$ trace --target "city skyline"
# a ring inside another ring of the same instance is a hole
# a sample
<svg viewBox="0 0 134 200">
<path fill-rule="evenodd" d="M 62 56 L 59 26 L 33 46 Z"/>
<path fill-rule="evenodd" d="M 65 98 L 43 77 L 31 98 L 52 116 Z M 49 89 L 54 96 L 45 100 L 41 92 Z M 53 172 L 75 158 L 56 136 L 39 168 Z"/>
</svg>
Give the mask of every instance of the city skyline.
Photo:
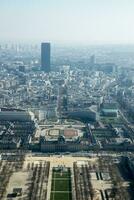
<svg viewBox="0 0 134 200">
<path fill-rule="evenodd" d="M 73 0 L 75 1 L 68 0 L 60 1 L 52 0 L 51 2 L 47 0 L 46 1 L 40 0 L 38 2 L 34 0 L 20 2 L 13 0 L 10 2 L 7 0 L 0 0 L 0 24 L 1 31 L 0 36 L 0 40 L 23 41 L 44 41 L 72 43 L 98 44 L 102 43 L 108 43 L 112 44 L 121 43 L 129 44 L 134 43 L 134 39 L 133 38 L 134 32 L 132 24 L 134 17 L 133 9 L 134 7 L 134 2 L 131 0 L 127 1 L 127 0 L 122 1 L 120 0 L 116 1 L 114 0 L 110 1 L 102 0 L 101 2 L 97 0 L 93 1 L 89 0 Z"/>
</svg>

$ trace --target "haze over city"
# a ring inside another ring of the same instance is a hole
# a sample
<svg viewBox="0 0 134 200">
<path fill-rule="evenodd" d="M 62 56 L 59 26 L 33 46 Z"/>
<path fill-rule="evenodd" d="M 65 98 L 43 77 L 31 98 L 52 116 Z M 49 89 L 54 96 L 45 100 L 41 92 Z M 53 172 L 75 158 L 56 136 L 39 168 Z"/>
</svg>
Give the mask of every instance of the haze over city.
<svg viewBox="0 0 134 200">
<path fill-rule="evenodd" d="M 17 41 L 48 41 L 60 43 L 71 43 L 94 44 L 117 44 L 130 44 L 134 43 L 134 30 L 133 26 L 134 16 L 134 0 L 67 0 L 25 0 L 21 1 L 15 0 L 0 0 L 0 40 Z"/>
</svg>

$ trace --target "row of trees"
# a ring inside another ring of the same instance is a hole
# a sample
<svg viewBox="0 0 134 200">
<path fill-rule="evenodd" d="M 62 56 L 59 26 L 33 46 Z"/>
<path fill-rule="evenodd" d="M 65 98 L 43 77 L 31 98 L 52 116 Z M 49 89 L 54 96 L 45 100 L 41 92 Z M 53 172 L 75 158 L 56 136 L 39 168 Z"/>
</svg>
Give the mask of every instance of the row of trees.
<svg viewBox="0 0 134 200">
<path fill-rule="evenodd" d="M 86 165 L 79 167 L 78 168 L 76 163 L 75 162 L 73 167 L 74 169 L 75 188 L 76 190 L 76 199 L 79 200 L 83 199 L 84 200 L 89 200 L 89 199 L 93 200 L 95 196 L 95 190 L 94 190 L 91 182 L 91 178 L 89 165 Z"/>
<path fill-rule="evenodd" d="M 33 162 L 31 166 L 28 164 L 27 169 L 31 171 L 32 174 L 30 178 L 29 177 L 29 182 L 30 184 L 28 190 L 29 191 L 27 196 L 27 200 L 46 200 L 47 191 L 47 187 L 49 172 L 50 164 L 49 162 L 45 162 L 45 163 L 36 164 L 35 167 Z"/>
<path fill-rule="evenodd" d="M 22 169 L 23 164 L 24 160 L 24 154 L 22 157 L 21 155 L 18 159 L 16 156 L 17 161 L 12 161 L 11 157 L 9 160 L 11 161 L 0 161 L 0 198 L 1 200 L 4 199 L 5 196 L 7 192 L 7 188 L 11 175 L 12 177 L 13 172 L 15 172 L 21 169 Z"/>
<path fill-rule="evenodd" d="M 129 194 L 127 190 L 127 186 L 126 186 L 124 181 L 121 175 L 119 170 L 118 165 L 113 162 L 113 158 L 108 156 L 105 158 L 99 158 L 99 167 L 101 171 L 107 170 L 109 173 L 111 180 L 112 186 L 111 193 L 110 197 L 116 200 L 126 200 L 131 199 Z"/>
</svg>

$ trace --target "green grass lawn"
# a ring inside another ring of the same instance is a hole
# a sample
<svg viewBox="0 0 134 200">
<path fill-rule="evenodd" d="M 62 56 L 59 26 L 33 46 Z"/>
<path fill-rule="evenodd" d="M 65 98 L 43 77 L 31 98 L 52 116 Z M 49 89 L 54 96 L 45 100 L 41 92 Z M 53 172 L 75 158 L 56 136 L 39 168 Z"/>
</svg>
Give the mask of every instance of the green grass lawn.
<svg viewBox="0 0 134 200">
<path fill-rule="evenodd" d="M 52 191 L 70 191 L 71 189 L 71 180 L 70 179 L 64 180 L 59 180 L 53 179 L 52 184 Z"/>
<path fill-rule="evenodd" d="M 50 200 L 72 200 L 72 194 L 70 193 L 53 193 L 52 191 Z"/>
<path fill-rule="evenodd" d="M 61 179 L 70 178 L 70 172 L 62 172 L 64 173 L 58 172 L 54 172 L 52 178 L 60 178 Z"/>
<path fill-rule="evenodd" d="M 51 193 L 51 197 L 50 200 L 72 200 L 71 181 L 71 174 L 70 169 L 65 170 L 67 171 L 54 169 L 53 168 L 52 177 Z"/>
</svg>

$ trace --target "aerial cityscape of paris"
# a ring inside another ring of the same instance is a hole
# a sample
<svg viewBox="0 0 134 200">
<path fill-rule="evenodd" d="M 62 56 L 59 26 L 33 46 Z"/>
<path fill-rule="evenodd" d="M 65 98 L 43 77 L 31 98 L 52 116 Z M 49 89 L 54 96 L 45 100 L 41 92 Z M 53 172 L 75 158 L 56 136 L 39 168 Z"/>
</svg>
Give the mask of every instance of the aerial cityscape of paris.
<svg viewBox="0 0 134 200">
<path fill-rule="evenodd" d="M 0 0 L 0 200 L 134 200 L 134 29 L 133 25 L 134 17 L 134 0 L 128 0 L 13 0 Z"/>
</svg>

